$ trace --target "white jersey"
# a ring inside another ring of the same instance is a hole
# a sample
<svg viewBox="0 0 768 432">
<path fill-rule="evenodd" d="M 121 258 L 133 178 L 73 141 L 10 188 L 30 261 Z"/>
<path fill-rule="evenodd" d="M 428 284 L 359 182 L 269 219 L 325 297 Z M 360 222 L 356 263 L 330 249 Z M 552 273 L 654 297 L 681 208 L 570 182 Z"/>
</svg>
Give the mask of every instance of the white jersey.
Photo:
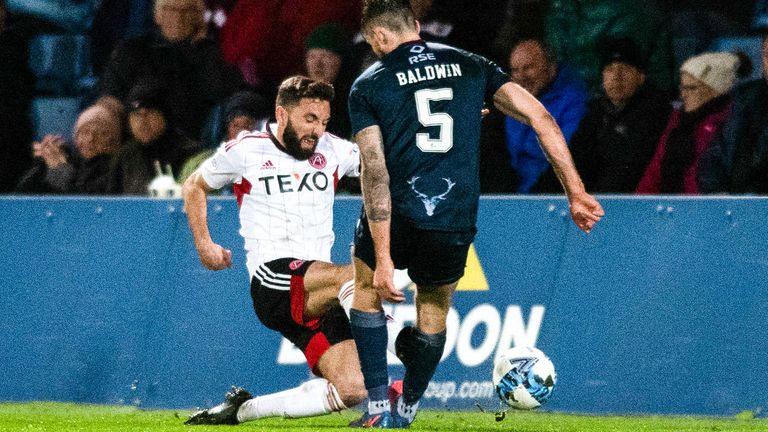
<svg viewBox="0 0 768 432">
<path fill-rule="evenodd" d="M 252 278 L 259 264 L 280 258 L 291 257 L 306 260 L 319 260 L 330 262 L 331 248 L 334 242 L 333 221 L 333 207 L 336 185 L 342 176 L 359 176 L 360 163 L 359 150 L 355 144 L 325 132 L 319 139 L 314 155 L 305 161 L 299 161 L 284 151 L 273 135 L 277 125 L 271 123 L 269 132 L 243 132 L 234 140 L 222 144 L 214 155 L 203 163 L 200 170 L 206 183 L 217 190 L 233 182 L 239 206 L 240 234 L 244 238 L 249 272 Z"/>
</svg>

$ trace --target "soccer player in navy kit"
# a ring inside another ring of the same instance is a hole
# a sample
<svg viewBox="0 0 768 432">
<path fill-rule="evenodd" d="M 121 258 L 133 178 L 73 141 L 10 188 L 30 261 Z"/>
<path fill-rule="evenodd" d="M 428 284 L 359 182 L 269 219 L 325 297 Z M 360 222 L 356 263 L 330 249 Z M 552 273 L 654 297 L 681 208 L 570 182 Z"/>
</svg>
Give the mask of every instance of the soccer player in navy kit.
<svg viewBox="0 0 768 432">
<path fill-rule="evenodd" d="M 350 321 L 369 397 L 368 410 L 352 426 L 372 428 L 409 427 L 415 416 L 418 403 L 438 365 L 445 343 L 445 325 L 454 289 L 463 273 L 469 247 L 474 238 L 479 195 L 478 161 L 481 114 L 485 101 L 490 101 L 505 114 L 532 125 L 566 192 L 573 220 L 579 228 L 588 233 L 604 212 L 599 203 L 585 191 L 559 128 L 544 107 L 489 60 L 477 55 L 440 44 L 426 43 L 419 38 L 419 27 L 407 0 L 364 0 L 362 22 L 364 36 L 380 60 L 369 68 L 354 83 L 348 100 L 354 138 L 360 147 L 362 164 L 361 179 L 364 207 L 355 236 L 355 292 Z M 404 294 L 393 285 L 394 268 L 405 268 L 417 287 L 417 319 L 415 327 L 406 327 L 396 338 L 397 353 L 406 368 L 402 394 L 392 407 L 387 395 L 388 379 L 385 354 L 387 337 L 382 301 L 403 302 Z"/>
</svg>

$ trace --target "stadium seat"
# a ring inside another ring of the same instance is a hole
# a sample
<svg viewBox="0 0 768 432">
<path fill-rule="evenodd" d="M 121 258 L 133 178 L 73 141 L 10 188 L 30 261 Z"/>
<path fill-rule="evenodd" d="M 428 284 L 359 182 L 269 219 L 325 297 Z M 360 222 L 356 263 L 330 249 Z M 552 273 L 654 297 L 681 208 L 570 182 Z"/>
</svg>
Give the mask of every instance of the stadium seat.
<svg viewBox="0 0 768 432">
<path fill-rule="evenodd" d="M 34 99 L 32 103 L 32 111 L 31 115 L 34 127 L 34 139 L 39 140 L 47 134 L 58 134 L 63 136 L 68 142 L 72 142 L 72 131 L 81 109 L 81 99 L 77 97 L 40 97 Z"/>
<path fill-rule="evenodd" d="M 50 34 L 42 34 L 31 39 L 29 48 L 30 54 L 30 68 L 36 79 L 36 91 L 41 94 L 56 96 L 79 96 L 90 90 L 95 84 L 95 80 L 92 76 L 90 57 L 90 42 L 88 37 L 84 35 Z"/>
</svg>

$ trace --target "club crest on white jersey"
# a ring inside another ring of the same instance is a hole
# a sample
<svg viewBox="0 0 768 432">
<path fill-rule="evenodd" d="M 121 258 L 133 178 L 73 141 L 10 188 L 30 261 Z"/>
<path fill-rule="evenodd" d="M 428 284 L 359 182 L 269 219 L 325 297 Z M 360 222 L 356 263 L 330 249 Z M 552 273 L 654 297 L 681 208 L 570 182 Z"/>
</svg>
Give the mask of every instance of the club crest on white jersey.
<svg viewBox="0 0 768 432">
<path fill-rule="evenodd" d="M 207 184 L 216 190 L 232 183 L 240 208 L 240 234 L 244 237 L 249 272 L 253 275 L 258 264 L 282 257 L 294 257 L 306 260 L 330 261 L 330 252 L 334 241 L 333 226 L 333 206 L 338 180 L 345 176 L 358 176 L 360 167 L 358 146 L 326 132 L 319 138 L 315 153 L 307 160 L 297 160 L 284 151 L 269 132 L 242 132 L 237 139 L 222 144 L 214 155 L 202 164 L 201 173 Z M 276 130 L 276 124 L 271 124 L 271 131 Z"/>
</svg>

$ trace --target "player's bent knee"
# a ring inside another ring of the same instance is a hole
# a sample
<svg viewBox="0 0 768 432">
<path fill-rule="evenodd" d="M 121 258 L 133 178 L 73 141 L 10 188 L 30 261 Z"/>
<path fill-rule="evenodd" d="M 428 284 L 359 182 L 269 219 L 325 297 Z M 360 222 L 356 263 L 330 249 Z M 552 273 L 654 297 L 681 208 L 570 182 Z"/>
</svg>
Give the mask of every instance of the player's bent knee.
<svg viewBox="0 0 768 432">
<path fill-rule="evenodd" d="M 340 398 L 347 408 L 351 408 L 363 402 L 367 397 L 367 392 L 362 382 L 344 382 L 336 384 L 335 385 Z"/>
</svg>

